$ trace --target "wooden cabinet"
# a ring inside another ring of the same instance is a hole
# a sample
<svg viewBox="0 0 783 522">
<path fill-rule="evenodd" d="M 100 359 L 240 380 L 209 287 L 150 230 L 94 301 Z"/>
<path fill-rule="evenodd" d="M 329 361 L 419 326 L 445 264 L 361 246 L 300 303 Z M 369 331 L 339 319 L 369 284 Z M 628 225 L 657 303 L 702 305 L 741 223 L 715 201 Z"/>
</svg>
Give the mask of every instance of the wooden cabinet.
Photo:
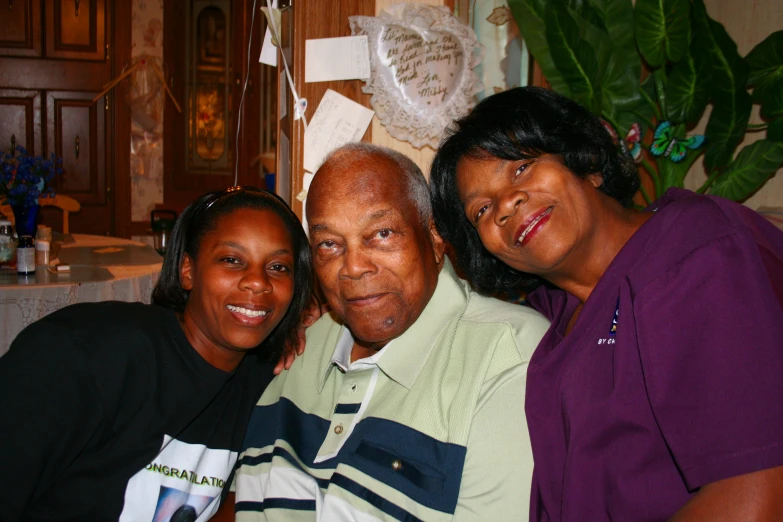
<svg viewBox="0 0 783 522">
<path fill-rule="evenodd" d="M 70 216 L 70 231 L 79 233 L 128 235 L 130 227 L 129 158 L 129 123 L 127 111 L 120 97 L 110 93 L 93 103 L 93 99 L 111 79 L 117 76 L 130 55 L 130 2 L 108 2 L 101 0 L 0 0 L 0 141 L 0 149 L 9 150 L 12 140 L 37 154 L 49 155 L 53 153 L 62 158 L 64 173 L 55 186 L 56 192 L 76 198 L 83 210 Z M 56 229 L 61 229 L 61 217 L 53 208 L 42 210 L 42 220 Z M 113 28 L 115 19 L 125 24 L 119 38 Z M 119 184 L 123 189 L 119 194 L 112 188 Z"/>
<path fill-rule="evenodd" d="M 0 5 L 0 54 L 8 56 L 20 56 L 37 57 L 41 56 L 41 27 L 40 0 L 7 0 L 7 7 L 4 0 Z"/>
<path fill-rule="evenodd" d="M 74 59 L 82 60 L 102 61 L 108 57 L 106 38 L 106 23 L 107 17 L 105 0 L 45 0 L 46 10 L 46 57 L 51 58 Z"/>
<path fill-rule="evenodd" d="M 0 148 L 3 152 L 8 151 L 15 145 L 25 146 L 29 151 L 35 154 L 41 154 L 44 148 L 41 139 L 41 92 L 36 90 L 22 90 L 0 89 Z"/>
</svg>

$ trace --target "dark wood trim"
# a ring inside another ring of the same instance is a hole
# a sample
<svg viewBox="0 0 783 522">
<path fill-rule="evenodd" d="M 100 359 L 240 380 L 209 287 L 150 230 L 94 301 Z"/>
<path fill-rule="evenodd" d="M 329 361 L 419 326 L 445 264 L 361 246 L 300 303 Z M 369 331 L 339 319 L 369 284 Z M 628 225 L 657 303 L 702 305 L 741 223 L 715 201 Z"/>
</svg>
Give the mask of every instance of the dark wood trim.
<svg viewBox="0 0 783 522">
<path fill-rule="evenodd" d="M 114 146 L 112 166 L 113 172 L 109 179 L 114 199 L 114 215 L 113 232 L 115 236 L 129 238 L 131 234 L 131 192 L 130 159 L 131 124 L 130 109 L 124 102 L 125 91 L 128 86 L 124 83 L 110 93 L 110 103 L 114 107 L 113 120 L 109 125 L 114 135 Z M 131 60 L 132 39 L 131 34 L 132 4 L 129 0 L 118 2 L 107 2 L 112 6 L 114 19 L 112 44 L 114 51 L 113 56 L 114 62 L 112 68 L 113 74 L 115 78 Z"/>
<path fill-rule="evenodd" d="M 136 235 L 150 235 L 152 234 L 149 221 L 134 221 L 130 223 L 129 230 L 129 235 L 128 237 Z"/>
</svg>

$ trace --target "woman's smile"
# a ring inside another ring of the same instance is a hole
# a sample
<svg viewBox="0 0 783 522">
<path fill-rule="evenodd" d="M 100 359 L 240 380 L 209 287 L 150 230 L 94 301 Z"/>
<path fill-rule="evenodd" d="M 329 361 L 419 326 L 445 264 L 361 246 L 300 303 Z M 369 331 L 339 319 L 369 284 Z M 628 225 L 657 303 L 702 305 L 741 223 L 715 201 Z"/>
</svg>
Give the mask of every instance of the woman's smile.
<svg viewBox="0 0 783 522">
<path fill-rule="evenodd" d="M 550 206 L 540 212 L 537 212 L 528 217 L 517 230 L 516 239 L 516 244 L 520 246 L 524 246 L 534 238 L 544 227 L 549 220 L 552 211 L 554 207 Z"/>
</svg>

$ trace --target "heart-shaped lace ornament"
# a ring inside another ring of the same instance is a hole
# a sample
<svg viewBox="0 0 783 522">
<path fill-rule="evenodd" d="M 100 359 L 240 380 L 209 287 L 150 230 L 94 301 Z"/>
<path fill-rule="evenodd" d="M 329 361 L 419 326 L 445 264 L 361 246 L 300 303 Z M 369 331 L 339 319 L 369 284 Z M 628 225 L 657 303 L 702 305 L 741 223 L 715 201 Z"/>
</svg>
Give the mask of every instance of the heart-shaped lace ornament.
<svg viewBox="0 0 783 522">
<path fill-rule="evenodd" d="M 364 82 L 363 92 L 372 94 L 371 103 L 379 119 L 393 137 L 410 142 L 415 147 L 420 148 L 425 145 L 437 146 L 447 126 L 468 113 L 476 104 L 475 94 L 484 88 L 473 70 L 481 61 L 483 50 L 472 30 L 457 20 L 446 7 L 435 7 L 417 4 L 398 4 L 383 11 L 379 17 L 351 16 L 349 20 L 353 34 L 367 34 L 370 48 L 371 77 Z"/>
</svg>

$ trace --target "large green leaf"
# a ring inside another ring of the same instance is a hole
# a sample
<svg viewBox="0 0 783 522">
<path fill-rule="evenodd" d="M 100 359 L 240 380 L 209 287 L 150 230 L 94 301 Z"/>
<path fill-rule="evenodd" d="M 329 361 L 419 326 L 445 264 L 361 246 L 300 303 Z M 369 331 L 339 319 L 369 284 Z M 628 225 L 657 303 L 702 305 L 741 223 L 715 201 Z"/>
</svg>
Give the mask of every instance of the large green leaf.
<svg viewBox="0 0 783 522">
<path fill-rule="evenodd" d="M 783 77 L 783 30 L 773 33 L 753 48 L 746 58 L 746 60 L 750 68 L 750 74 L 748 83 L 757 87 L 767 82 L 774 81 Z"/>
<path fill-rule="evenodd" d="M 544 17 L 547 0 L 508 0 L 508 4 L 529 51 L 540 67 L 547 80 L 555 91 L 568 96 L 570 95 L 570 91 L 561 74 L 556 67 L 549 51 L 549 46 L 546 40 Z"/>
<path fill-rule="evenodd" d="M 619 58 L 618 62 L 630 69 L 629 73 L 639 80 L 641 75 L 641 61 L 636 46 L 634 35 L 633 12 L 633 4 L 631 0 L 588 0 L 599 15 L 605 29 L 615 48 L 616 53 Z"/>
<path fill-rule="evenodd" d="M 655 196 L 660 197 L 665 190 L 671 187 L 675 187 L 684 188 L 684 179 L 687 173 L 689 165 L 682 163 L 675 163 L 664 157 L 656 158 L 656 163 L 658 167 L 658 172 L 661 182 L 662 193 Z"/>
<path fill-rule="evenodd" d="M 566 6 L 558 2 L 548 2 L 545 14 L 546 38 L 553 61 L 569 89 L 571 98 L 596 113 L 600 114 L 601 98 L 595 88 L 599 66 L 594 49 L 587 41 L 580 37 L 582 32 Z"/>
<path fill-rule="evenodd" d="M 777 31 L 760 43 L 747 55 L 746 60 L 750 68 L 750 73 L 747 84 L 754 86 L 753 98 L 761 104 L 761 115 L 771 119 L 783 115 L 783 31 Z"/>
<path fill-rule="evenodd" d="M 677 123 L 686 122 L 690 123 L 698 121 L 703 113 L 708 101 L 708 94 L 707 85 L 710 77 L 706 62 L 694 60 L 692 55 L 688 54 L 673 67 L 666 83 L 666 94 L 668 117 L 670 121 Z"/>
<path fill-rule="evenodd" d="M 731 161 L 735 149 L 744 137 L 752 106 L 751 96 L 746 91 L 737 91 L 735 100 L 730 103 L 715 104 L 707 125 L 705 132 L 707 139 L 704 164 L 708 172 L 724 167 Z"/>
<path fill-rule="evenodd" d="M 775 88 L 768 88 L 763 94 L 759 95 L 759 101 L 762 103 L 761 108 L 761 115 L 766 118 L 773 119 L 783 117 L 783 80 L 774 85 Z"/>
<path fill-rule="evenodd" d="M 710 193 L 734 200 L 743 200 L 761 187 L 783 164 L 783 143 L 778 143 L 765 140 L 759 140 L 743 148 L 726 170 L 715 182 L 710 189 Z"/>
<path fill-rule="evenodd" d="M 595 87 L 600 91 L 601 99 L 602 115 L 616 124 L 619 132 L 626 133 L 632 124 L 640 120 L 638 112 L 646 112 L 642 106 L 643 102 L 638 88 L 641 72 L 641 60 L 635 46 L 633 35 L 633 8 L 631 0 L 581 0 L 583 5 L 577 10 L 584 18 L 582 25 L 584 37 L 591 45 L 598 55 L 598 75 Z"/>
<path fill-rule="evenodd" d="M 783 142 L 783 117 L 775 120 L 770 123 L 767 132 L 767 139 L 771 141 L 779 142 Z"/>
<path fill-rule="evenodd" d="M 694 60 L 700 60 L 708 64 L 710 77 L 708 91 L 714 106 L 706 131 L 707 143 L 704 164 L 708 172 L 726 165 L 731 160 L 734 150 L 742 139 L 745 133 L 752 103 L 751 97 L 745 89 L 750 68 L 738 53 L 736 44 L 727 33 L 722 25 L 709 18 L 702 0 L 693 0 L 691 13 L 694 21 L 694 37 L 699 43 L 693 47 Z"/>
<path fill-rule="evenodd" d="M 672 62 L 678 62 L 687 51 L 690 40 L 689 0 L 637 0 L 634 11 L 634 29 L 637 45 L 642 55 L 651 67 L 657 68 L 663 65 L 668 60 Z"/>
</svg>

